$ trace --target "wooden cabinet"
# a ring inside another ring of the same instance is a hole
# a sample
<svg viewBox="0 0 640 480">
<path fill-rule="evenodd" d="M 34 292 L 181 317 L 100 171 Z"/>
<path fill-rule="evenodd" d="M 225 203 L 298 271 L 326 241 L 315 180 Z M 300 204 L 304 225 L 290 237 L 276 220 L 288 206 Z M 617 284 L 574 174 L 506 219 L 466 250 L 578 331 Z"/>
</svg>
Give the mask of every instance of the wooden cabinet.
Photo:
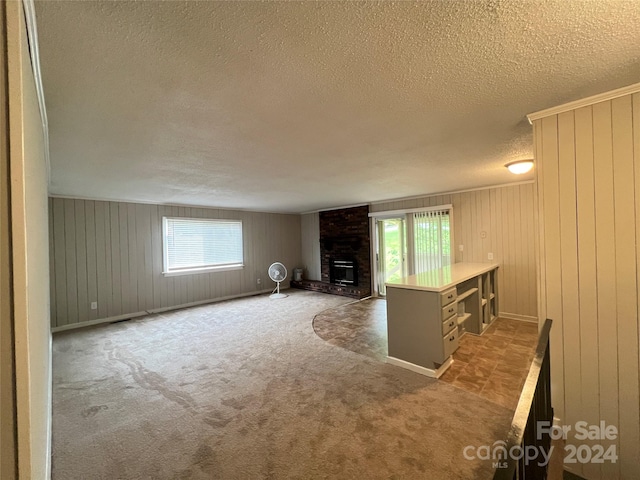
<svg viewBox="0 0 640 480">
<path fill-rule="evenodd" d="M 497 265 L 461 263 L 405 278 L 386 284 L 387 301 L 388 362 L 434 377 L 439 377 L 451 363 L 451 354 L 457 349 L 460 336 L 465 333 L 481 334 L 496 317 L 498 310 L 497 279 Z"/>
</svg>

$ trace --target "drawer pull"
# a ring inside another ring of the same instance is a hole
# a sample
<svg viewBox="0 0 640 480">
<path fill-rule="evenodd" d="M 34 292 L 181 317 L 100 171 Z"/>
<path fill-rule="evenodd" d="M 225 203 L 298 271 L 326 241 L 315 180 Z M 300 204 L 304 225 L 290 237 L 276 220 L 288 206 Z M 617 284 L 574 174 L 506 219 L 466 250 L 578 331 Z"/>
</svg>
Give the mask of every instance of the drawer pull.
<svg viewBox="0 0 640 480">
<path fill-rule="evenodd" d="M 450 342 L 455 340 L 455 337 L 453 336 L 452 335 L 449 339 Z"/>
<path fill-rule="evenodd" d="M 447 297 L 447 299 L 452 299 L 453 298 L 453 294 L 449 294 Z"/>
<path fill-rule="evenodd" d="M 453 327 L 455 323 L 456 322 L 452 321 L 449 323 L 449 327 Z"/>
</svg>

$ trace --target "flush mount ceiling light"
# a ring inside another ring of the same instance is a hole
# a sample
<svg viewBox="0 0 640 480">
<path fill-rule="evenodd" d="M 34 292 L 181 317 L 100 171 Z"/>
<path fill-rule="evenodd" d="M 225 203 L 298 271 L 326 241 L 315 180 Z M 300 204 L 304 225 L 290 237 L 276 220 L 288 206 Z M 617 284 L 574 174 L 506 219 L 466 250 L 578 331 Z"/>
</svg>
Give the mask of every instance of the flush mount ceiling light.
<svg viewBox="0 0 640 480">
<path fill-rule="evenodd" d="M 529 159 L 530 160 L 519 160 L 507 163 L 505 166 L 511 173 L 516 174 L 523 174 L 528 172 L 532 169 L 534 164 L 533 160 Z"/>
</svg>

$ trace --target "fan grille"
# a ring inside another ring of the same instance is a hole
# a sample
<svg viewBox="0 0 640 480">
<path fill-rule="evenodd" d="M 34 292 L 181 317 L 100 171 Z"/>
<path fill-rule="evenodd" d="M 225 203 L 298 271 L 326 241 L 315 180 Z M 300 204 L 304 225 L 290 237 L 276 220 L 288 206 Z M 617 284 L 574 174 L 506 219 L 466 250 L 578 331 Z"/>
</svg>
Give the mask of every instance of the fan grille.
<svg viewBox="0 0 640 480">
<path fill-rule="evenodd" d="M 269 268 L 268 272 L 269 276 L 273 281 L 280 282 L 284 280 L 287 276 L 287 272 L 286 268 L 283 264 L 279 262 L 274 262 Z"/>
</svg>

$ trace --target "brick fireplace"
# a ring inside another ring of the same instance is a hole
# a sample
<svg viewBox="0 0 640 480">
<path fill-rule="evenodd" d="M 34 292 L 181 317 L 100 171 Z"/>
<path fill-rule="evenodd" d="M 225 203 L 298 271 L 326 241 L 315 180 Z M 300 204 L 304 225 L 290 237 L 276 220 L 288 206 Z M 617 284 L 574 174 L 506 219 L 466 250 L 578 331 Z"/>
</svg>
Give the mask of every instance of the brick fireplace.
<svg viewBox="0 0 640 480">
<path fill-rule="evenodd" d="M 362 296 L 369 296 L 371 292 L 371 266 L 370 249 L 369 210 L 368 206 L 350 208 L 320 212 L 319 219 L 321 270 L 321 278 L 323 282 L 331 283 L 331 261 L 352 261 L 355 269 L 356 286 L 362 291 Z"/>
<path fill-rule="evenodd" d="M 370 251 L 369 210 L 368 206 L 320 212 L 319 219 L 321 274 L 321 281 L 313 280 L 291 281 L 291 287 L 357 298 L 363 298 L 371 295 L 371 264 Z"/>
</svg>

